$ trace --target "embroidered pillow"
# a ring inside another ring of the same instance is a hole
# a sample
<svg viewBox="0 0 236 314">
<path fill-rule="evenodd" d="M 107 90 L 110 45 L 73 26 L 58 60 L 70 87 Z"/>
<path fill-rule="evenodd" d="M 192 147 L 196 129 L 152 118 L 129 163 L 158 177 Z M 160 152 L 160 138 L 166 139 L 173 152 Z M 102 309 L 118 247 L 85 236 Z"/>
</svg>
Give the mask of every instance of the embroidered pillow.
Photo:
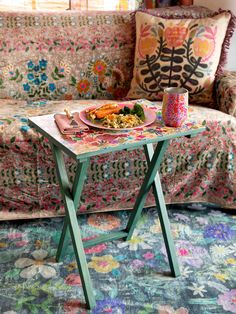
<svg viewBox="0 0 236 314">
<path fill-rule="evenodd" d="M 212 17 L 196 19 L 166 19 L 158 17 L 142 12 L 136 12 L 136 37 L 135 62 L 132 81 L 130 90 L 127 96 L 130 98 L 145 98 L 153 100 L 162 98 L 163 90 L 167 87 L 183 87 L 189 89 L 190 102 L 204 104 L 213 102 L 213 89 L 215 77 L 222 54 L 222 47 L 224 40 L 233 34 L 227 35 L 228 26 L 232 16 L 229 12 L 223 12 Z"/>
</svg>

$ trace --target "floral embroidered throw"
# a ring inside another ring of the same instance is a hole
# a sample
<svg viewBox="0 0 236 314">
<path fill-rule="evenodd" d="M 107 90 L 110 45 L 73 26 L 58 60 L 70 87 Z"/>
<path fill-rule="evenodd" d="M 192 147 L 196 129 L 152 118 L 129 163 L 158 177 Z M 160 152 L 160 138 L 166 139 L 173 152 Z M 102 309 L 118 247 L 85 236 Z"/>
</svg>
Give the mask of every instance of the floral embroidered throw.
<svg viewBox="0 0 236 314">
<path fill-rule="evenodd" d="M 220 13 L 212 17 L 196 19 L 166 19 L 158 17 L 142 12 L 136 12 L 136 34 L 135 63 L 131 88 L 128 94 L 128 98 L 145 98 L 153 100 L 162 98 L 163 90 L 167 87 L 183 87 L 189 90 L 190 102 L 200 104 L 212 103 L 213 99 L 213 87 L 218 66 L 222 57 L 222 48 L 227 32 L 231 17 L 231 14 L 227 12 Z"/>
<path fill-rule="evenodd" d="M 124 97 L 128 92 L 132 75 L 134 40 L 134 31 L 132 18 L 130 12 L 83 12 L 74 10 L 63 12 L 0 12 L 0 98 L 32 100 L 48 99 L 53 100 L 89 99 L 119 99 Z"/>
</svg>

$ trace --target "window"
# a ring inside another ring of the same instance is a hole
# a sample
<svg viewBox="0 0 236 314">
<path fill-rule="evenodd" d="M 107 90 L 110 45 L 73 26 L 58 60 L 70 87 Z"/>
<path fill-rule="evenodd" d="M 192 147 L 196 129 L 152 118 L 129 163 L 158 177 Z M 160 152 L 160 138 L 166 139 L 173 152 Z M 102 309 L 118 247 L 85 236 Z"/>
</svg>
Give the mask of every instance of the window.
<svg viewBox="0 0 236 314">
<path fill-rule="evenodd" d="M 76 10 L 133 10 L 137 8 L 142 0 L 13 0 L 9 1 L 5 0 L 0 0 L 0 10 L 65 10 L 69 9 Z"/>
</svg>

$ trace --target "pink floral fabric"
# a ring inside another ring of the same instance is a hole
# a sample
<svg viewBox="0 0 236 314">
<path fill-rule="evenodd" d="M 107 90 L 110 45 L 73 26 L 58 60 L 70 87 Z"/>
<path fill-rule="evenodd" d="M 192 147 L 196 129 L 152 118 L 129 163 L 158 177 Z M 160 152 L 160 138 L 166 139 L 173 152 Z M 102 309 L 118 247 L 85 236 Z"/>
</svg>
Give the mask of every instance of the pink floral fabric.
<svg viewBox="0 0 236 314">
<path fill-rule="evenodd" d="M 0 87 L 0 98 L 25 99 L 50 99 L 107 98 L 118 98 L 123 97 L 127 94 L 132 68 L 132 58 L 134 30 L 132 26 L 132 18 L 129 12 L 88 12 L 69 11 L 58 13 L 49 12 L 33 13 L 1 12 L 0 52 L 1 58 Z"/>
<path fill-rule="evenodd" d="M 105 101 L 82 100 L 78 101 L 41 101 L 31 102 L 8 100 L 0 100 L 0 106 L 1 110 L 0 121 L 1 126 L 0 139 L 1 148 L 0 153 L 0 201 L 1 207 L 0 220 L 56 216 L 63 215 L 64 211 L 56 176 L 55 166 L 48 143 L 27 124 L 27 117 L 60 112 L 66 107 L 72 110 L 81 110 L 87 106 L 101 103 Z M 189 119 L 206 125 L 206 131 L 191 139 L 182 138 L 172 141 L 169 147 L 161 166 L 162 185 L 167 203 L 204 202 L 216 203 L 226 208 L 236 208 L 236 187 L 235 174 L 236 162 L 235 158 L 236 150 L 236 122 L 234 117 L 213 109 L 195 106 L 190 106 L 189 113 Z M 84 213 L 89 212 L 116 210 L 132 208 L 143 178 L 146 168 L 145 154 L 141 149 L 127 152 L 120 152 L 102 155 L 91 159 L 87 180 L 83 190 L 80 211 Z M 75 171 L 75 163 L 68 157 L 66 164 L 71 181 Z M 154 198 L 150 192 L 145 206 L 150 206 L 154 204 Z M 161 120 L 161 104 L 150 104 L 157 107 L 157 118 Z M 95 142 L 98 140 L 95 133 L 90 133 L 90 139 Z"/>
</svg>

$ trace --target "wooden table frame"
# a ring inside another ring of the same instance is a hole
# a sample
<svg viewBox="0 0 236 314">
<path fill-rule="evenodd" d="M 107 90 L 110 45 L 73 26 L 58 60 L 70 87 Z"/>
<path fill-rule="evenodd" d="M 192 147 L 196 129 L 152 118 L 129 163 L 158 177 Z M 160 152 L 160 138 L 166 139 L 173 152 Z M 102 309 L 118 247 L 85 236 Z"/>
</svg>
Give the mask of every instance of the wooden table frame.
<svg viewBox="0 0 236 314">
<path fill-rule="evenodd" d="M 64 244 L 68 228 L 71 237 L 77 264 L 80 276 L 87 306 L 92 309 L 95 305 L 95 300 L 89 272 L 84 251 L 85 248 L 104 242 L 123 238 L 127 240 L 131 239 L 134 230 L 142 211 L 148 192 L 152 186 L 155 198 L 162 231 L 168 256 L 171 272 L 174 277 L 179 276 L 180 272 L 174 245 L 171 233 L 169 220 L 167 213 L 159 175 L 158 171 L 163 156 L 167 148 L 169 140 L 158 142 L 155 153 L 152 144 L 144 145 L 145 153 L 148 165 L 148 170 L 138 195 L 133 209 L 130 216 L 126 229 L 122 231 L 113 232 L 109 234 L 103 235 L 83 243 L 80 230 L 77 219 L 76 212 L 76 208 L 78 207 L 88 166 L 89 162 L 89 158 L 78 161 L 77 168 L 73 184 L 72 191 L 70 191 L 70 186 L 62 153 L 58 147 L 52 144 L 52 149 L 55 161 L 60 187 L 66 210 L 66 215 L 56 256 L 58 262 L 66 245 Z"/>
<path fill-rule="evenodd" d="M 49 140 L 56 165 L 57 174 L 66 214 L 55 260 L 59 261 L 65 250 L 69 239 L 71 239 L 84 293 L 86 304 L 89 309 L 93 308 L 96 303 L 84 250 L 85 248 L 109 241 L 120 239 L 129 240 L 132 238 L 133 232 L 140 217 L 143 209 L 148 192 L 152 187 L 154 195 L 167 254 L 172 276 L 176 277 L 180 275 L 180 271 L 172 236 L 159 174 L 159 170 L 161 162 L 170 140 L 181 136 L 190 137 L 196 135 L 206 129 L 203 127 L 199 127 L 162 136 L 158 136 L 154 139 L 143 139 L 139 142 L 132 144 L 122 144 L 114 148 L 103 149 L 96 151 L 91 151 L 81 154 L 77 154 L 66 147 L 59 140 L 55 138 L 41 126 L 39 117 L 30 118 L 30 123 Z M 90 159 L 90 157 L 115 151 L 140 148 L 144 149 L 148 167 L 145 177 L 139 192 L 133 209 L 130 213 L 130 216 L 126 228 L 120 231 L 115 231 L 105 235 L 101 235 L 93 239 L 83 242 L 76 214 L 80 199 Z M 63 152 L 67 154 L 76 160 L 77 164 L 74 180 L 71 188 L 66 170 Z M 157 144 L 154 150 L 153 143 Z"/>
</svg>

